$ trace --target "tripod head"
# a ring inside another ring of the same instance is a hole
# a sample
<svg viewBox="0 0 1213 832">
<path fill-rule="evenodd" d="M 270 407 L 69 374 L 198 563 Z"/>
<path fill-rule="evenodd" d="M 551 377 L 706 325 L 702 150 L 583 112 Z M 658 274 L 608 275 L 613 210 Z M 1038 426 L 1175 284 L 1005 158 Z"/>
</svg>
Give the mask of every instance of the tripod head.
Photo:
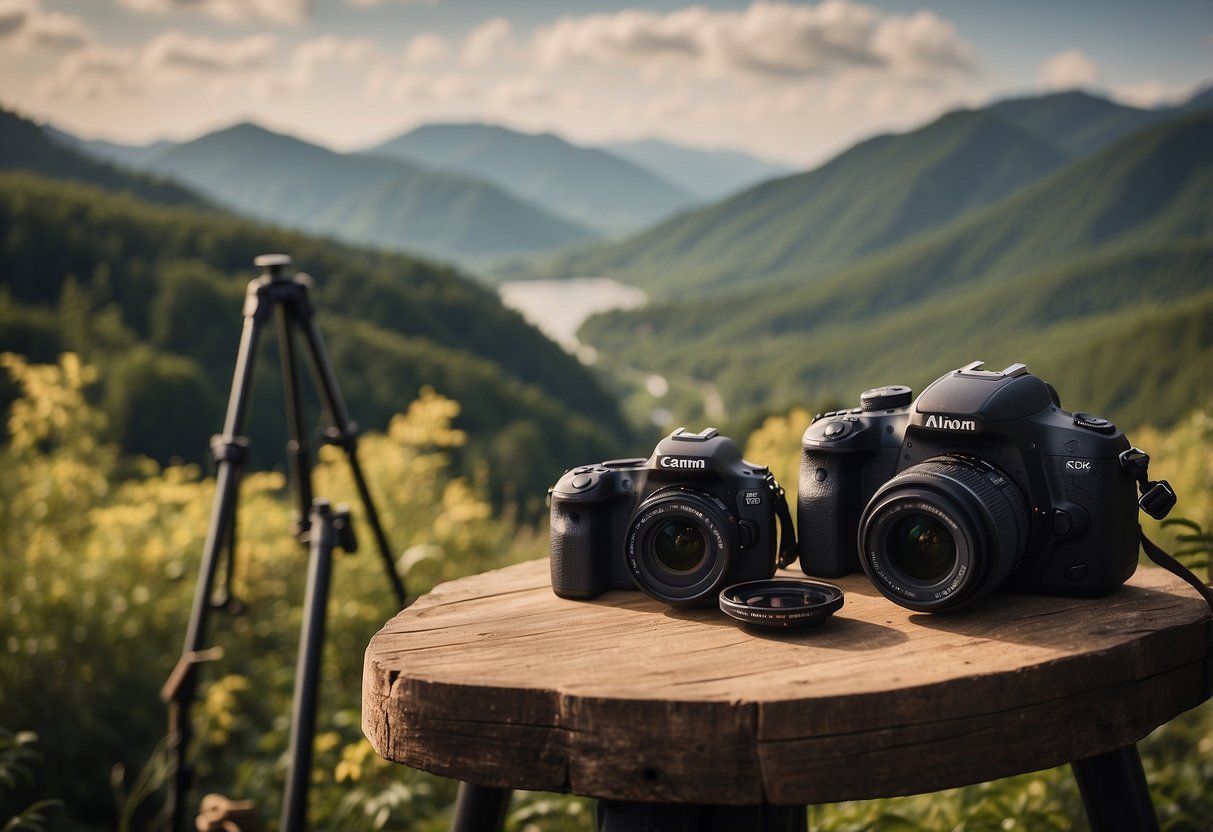
<svg viewBox="0 0 1213 832">
<path fill-rule="evenodd" d="M 274 281 L 282 281 L 287 279 L 286 268 L 290 266 L 292 262 L 290 255 L 273 253 L 257 256 L 254 261 L 254 265 L 263 269 L 262 275 Z"/>
</svg>

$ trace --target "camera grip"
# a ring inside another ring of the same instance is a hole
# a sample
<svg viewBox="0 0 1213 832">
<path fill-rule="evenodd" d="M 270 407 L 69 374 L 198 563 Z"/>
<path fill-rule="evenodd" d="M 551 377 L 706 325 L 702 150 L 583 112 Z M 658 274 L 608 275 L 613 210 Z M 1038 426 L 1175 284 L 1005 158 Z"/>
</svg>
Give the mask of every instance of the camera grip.
<svg viewBox="0 0 1213 832">
<path fill-rule="evenodd" d="M 855 483 L 859 473 L 853 466 L 854 458 L 844 454 L 816 453 L 806 450 L 802 457 L 798 496 L 798 539 L 801 568 L 806 574 L 823 577 L 837 577 L 859 571 L 860 565 L 855 542 L 859 511 L 857 490 Z"/>
<path fill-rule="evenodd" d="M 551 550 L 550 565 L 552 589 L 558 597 L 583 599 L 596 597 L 610 588 L 609 564 L 605 553 L 594 550 L 605 540 L 604 530 L 595 528 L 601 524 L 594 522 L 595 513 L 591 510 L 599 507 L 582 503 L 567 503 L 553 498 L 551 508 Z"/>
</svg>

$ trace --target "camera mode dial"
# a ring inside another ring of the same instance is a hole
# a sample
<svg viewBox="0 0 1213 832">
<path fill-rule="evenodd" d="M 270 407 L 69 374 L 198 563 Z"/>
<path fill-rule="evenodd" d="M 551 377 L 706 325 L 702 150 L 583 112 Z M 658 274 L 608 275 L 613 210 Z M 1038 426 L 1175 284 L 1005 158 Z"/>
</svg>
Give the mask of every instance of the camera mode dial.
<svg viewBox="0 0 1213 832">
<path fill-rule="evenodd" d="M 1076 426 L 1102 433 L 1114 433 L 1116 429 L 1114 424 L 1108 420 L 1101 417 L 1086 413 L 1077 412 L 1073 414 L 1073 421 Z"/>
<path fill-rule="evenodd" d="M 860 398 L 861 408 L 864 412 L 873 412 L 906 406 L 910 404 L 913 396 L 911 388 L 903 385 L 890 385 L 870 389 L 862 393 Z"/>
</svg>

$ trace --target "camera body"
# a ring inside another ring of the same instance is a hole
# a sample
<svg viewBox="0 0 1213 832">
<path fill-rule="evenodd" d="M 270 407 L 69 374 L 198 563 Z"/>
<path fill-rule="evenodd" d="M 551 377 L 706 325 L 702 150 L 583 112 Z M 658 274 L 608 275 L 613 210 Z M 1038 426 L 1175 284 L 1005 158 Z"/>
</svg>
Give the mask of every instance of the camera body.
<svg viewBox="0 0 1213 832">
<path fill-rule="evenodd" d="M 956 608 L 1000 586 L 1041 594 L 1098 597 L 1123 584 L 1136 569 L 1139 541 L 1135 479 L 1121 466 L 1120 455 L 1131 447 L 1124 434 L 1104 418 L 1062 410 L 1055 390 L 1019 363 L 993 373 L 975 362 L 938 378 L 914 400 L 908 387 L 892 386 L 865 391 L 859 408 L 829 413 L 814 420 L 804 434 L 798 505 L 801 566 L 807 574 L 831 577 L 864 570 L 880 592 L 903 606 L 922 611 Z"/>
<path fill-rule="evenodd" d="M 559 597 L 589 599 L 611 589 L 640 589 L 657 599 L 680 607 L 715 600 L 721 586 L 736 582 L 770 578 L 776 569 L 777 537 L 777 501 L 785 499 L 767 468 L 744 460 L 737 445 L 712 427 L 697 434 L 679 428 L 659 442 L 650 458 L 612 460 L 568 470 L 550 490 L 552 588 Z"/>
</svg>

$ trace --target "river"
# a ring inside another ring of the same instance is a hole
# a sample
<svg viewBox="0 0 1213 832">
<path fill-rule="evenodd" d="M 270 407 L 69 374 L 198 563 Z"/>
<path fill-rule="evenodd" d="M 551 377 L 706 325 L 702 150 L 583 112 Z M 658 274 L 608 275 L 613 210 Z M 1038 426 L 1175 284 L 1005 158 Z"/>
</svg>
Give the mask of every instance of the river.
<svg viewBox="0 0 1213 832">
<path fill-rule="evenodd" d="M 499 295 L 506 306 L 516 310 L 554 341 L 587 365 L 596 364 L 598 357 L 594 348 L 579 341 L 575 334 L 586 319 L 595 314 L 616 309 L 638 309 L 649 303 L 644 290 L 609 278 L 579 277 L 561 280 L 510 281 L 499 286 Z M 713 383 L 687 377 L 671 378 L 650 369 L 616 366 L 612 371 L 628 381 L 630 386 L 647 394 L 645 405 L 650 422 L 668 428 L 675 416 L 665 405 L 673 383 L 684 389 L 691 387 L 702 402 L 702 416 L 713 424 L 727 419 L 723 399 Z"/>
<path fill-rule="evenodd" d="M 596 360 L 595 350 L 576 339 L 576 333 L 586 319 L 595 314 L 616 309 L 637 309 L 647 304 L 649 298 L 643 290 L 609 278 L 593 277 L 579 277 L 559 280 L 512 281 L 503 284 L 497 289 L 504 305 L 521 313 L 526 319 L 569 352 L 579 357 L 584 363 L 591 364 Z"/>
</svg>

